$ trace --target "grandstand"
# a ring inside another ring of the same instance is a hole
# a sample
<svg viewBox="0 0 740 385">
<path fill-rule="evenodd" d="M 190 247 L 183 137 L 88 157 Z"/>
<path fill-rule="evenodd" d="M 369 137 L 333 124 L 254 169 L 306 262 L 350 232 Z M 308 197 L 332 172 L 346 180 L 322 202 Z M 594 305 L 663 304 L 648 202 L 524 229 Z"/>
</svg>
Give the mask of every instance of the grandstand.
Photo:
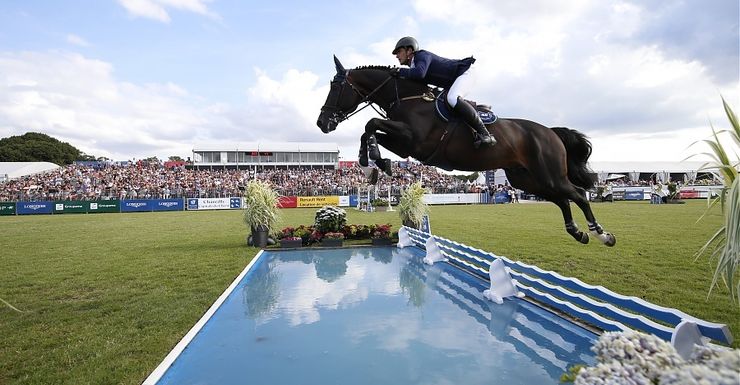
<svg viewBox="0 0 740 385">
<path fill-rule="evenodd" d="M 253 170 L 262 169 L 292 169 L 303 168 L 334 169 L 338 168 L 339 156 L 339 146 L 335 143 L 307 143 L 289 142 L 277 143 L 250 142 L 246 143 L 236 143 L 232 146 L 214 145 L 203 145 L 192 149 L 192 163 L 185 167 L 197 169 L 249 169 Z"/>
</svg>

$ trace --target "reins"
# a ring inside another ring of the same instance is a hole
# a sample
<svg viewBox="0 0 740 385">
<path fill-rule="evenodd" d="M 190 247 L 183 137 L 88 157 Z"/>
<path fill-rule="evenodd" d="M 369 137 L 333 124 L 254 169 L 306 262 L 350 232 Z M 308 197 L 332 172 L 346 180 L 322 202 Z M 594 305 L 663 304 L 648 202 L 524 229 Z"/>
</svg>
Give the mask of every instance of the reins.
<svg viewBox="0 0 740 385">
<path fill-rule="evenodd" d="M 358 89 L 352 83 L 349 79 L 349 74 L 350 70 L 347 70 L 343 82 L 347 83 L 355 93 L 356 93 L 363 98 L 357 105 L 365 103 L 365 105 L 348 114 L 346 114 L 334 107 L 333 120 L 338 124 L 348 119 L 369 106 L 371 106 L 375 112 L 385 119 L 389 119 L 388 114 L 382 106 L 378 106 L 380 111 L 370 99 L 375 94 L 387 84 L 394 77 L 389 75 L 389 76 L 369 93 L 365 95 Z M 425 93 L 421 95 L 417 95 L 400 98 L 398 88 L 397 78 L 394 85 L 396 96 L 396 100 L 392 102 L 388 108 L 389 111 L 402 102 L 405 101 L 417 99 L 422 99 L 426 100 L 429 96 Z M 337 104 L 342 95 L 343 87 L 337 96 Z"/>
</svg>

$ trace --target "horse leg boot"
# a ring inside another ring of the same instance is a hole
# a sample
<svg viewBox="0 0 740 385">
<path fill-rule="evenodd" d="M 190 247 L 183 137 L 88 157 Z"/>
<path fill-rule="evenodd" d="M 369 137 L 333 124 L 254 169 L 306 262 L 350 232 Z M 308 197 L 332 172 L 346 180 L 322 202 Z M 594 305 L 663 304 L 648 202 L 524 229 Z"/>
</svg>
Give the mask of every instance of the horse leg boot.
<svg viewBox="0 0 740 385">
<path fill-rule="evenodd" d="M 384 172 L 389 176 L 392 176 L 391 163 L 390 159 L 382 159 L 381 156 L 375 135 L 369 135 L 367 139 L 368 150 L 369 158 L 373 160 L 378 168 Z"/>
<path fill-rule="evenodd" d="M 367 134 L 363 134 L 361 138 L 360 151 L 359 149 L 358 161 L 359 165 L 363 167 L 367 167 L 369 166 L 368 155 L 368 147 L 366 138 Z"/>
<path fill-rule="evenodd" d="M 377 160 L 381 158 L 380 152 L 379 149 L 375 135 L 368 135 L 367 140 L 368 152 L 370 159 L 375 160 Z"/>
<path fill-rule="evenodd" d="M 496 141 L 490 134 L 484 123 L 483 123 L 474 107 L 462 98 L 458 96 L 456 106 L 455 104 L 454 111 L 472 128 L 473 128 L 477 136 L 475 143 L 476 148 L 482 144 L 489 145 L 495 145 Z"/>
</svg>

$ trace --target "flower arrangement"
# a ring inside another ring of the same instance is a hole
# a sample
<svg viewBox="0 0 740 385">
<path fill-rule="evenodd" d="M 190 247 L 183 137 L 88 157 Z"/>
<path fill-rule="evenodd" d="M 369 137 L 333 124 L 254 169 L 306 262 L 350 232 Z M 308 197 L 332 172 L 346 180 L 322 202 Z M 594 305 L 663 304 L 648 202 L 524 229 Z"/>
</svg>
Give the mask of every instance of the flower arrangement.
<svg viewBox="0 0 740 385">
<path fill-rule="evenodd" d="M 383 225 L 376 225 L 372 226 L 371 234 L 371 238 L 377 239 L 384 238 L 390 238 L 391 230 L 391 225 L 389 224 L 385 224 Z"/>
<path fill-rule="evenodd" d="M 325 206 L 316 211 L 314 225 L 317 230 L 323 233 L 330 232 L 338 232 L 346 223 L 346 210 L 333 206 Z"/>
<path fill-rule="evenodd" d="M 626 332 L 605 332 L 591 349 L 597 356 L 597 364 L 592 367 L 576 366 L 571 368 L 570 372 L 561 376 L 561 382 L 572 382 L 576 385 L 595 384 L 655 384 L 666 385 L 711 383 L 712 384 L 737 384 L 737 376 L 740 371 L 740 355 L 737 350 L 725 349 L 696 345 L 689 360 L 684 360 L 669 343 L 655 336 L 633 331 Z"/>
<path fill-rule="evenodd" d="M 302 225 L 295 227 L 286 227 L 279 231 L 277 235 L 279 240 L 290 240 L 301 239 L 304 246 L 322 243 L 326 240 L 332 240 L 341 241 L 346 239 L 357 240 L 361 240 L 372 239 L 373 241 L 380 240 L 388 241 L 397 236 L 397 232 L 391 232 L 391 224 L 375 224 L 371 225 L 355 224 L 344 225 L 337 231 L 322 232 L 315 226 L 310 226 Z"/>
<path fill-rule="evenodd" d="M 345 235 L 343 233 L 339 232 L 331 232 L 324 234 L 324 238 L 327 239 L 337 239 L 341 240 L 345 239 Z"/>
</svg>

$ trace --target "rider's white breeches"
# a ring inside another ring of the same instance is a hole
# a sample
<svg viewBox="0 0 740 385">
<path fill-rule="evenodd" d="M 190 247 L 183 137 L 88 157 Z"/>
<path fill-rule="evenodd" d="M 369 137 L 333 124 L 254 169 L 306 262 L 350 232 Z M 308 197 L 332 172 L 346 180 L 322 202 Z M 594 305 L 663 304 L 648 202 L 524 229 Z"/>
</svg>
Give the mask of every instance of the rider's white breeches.
<svg viewBox="0 0 740 385">
<path fill-rule="evenodd" d="M 455 81 L 450 87 L 448 91 L 447 97 L 447 101 L 450 106 L 454 108 L 457 103 L 458 96 L 464 98 L 475 83 L 475 75 L 473 67 L 471 67 L 464 73 L 458 77 Z"/>
</svg>

